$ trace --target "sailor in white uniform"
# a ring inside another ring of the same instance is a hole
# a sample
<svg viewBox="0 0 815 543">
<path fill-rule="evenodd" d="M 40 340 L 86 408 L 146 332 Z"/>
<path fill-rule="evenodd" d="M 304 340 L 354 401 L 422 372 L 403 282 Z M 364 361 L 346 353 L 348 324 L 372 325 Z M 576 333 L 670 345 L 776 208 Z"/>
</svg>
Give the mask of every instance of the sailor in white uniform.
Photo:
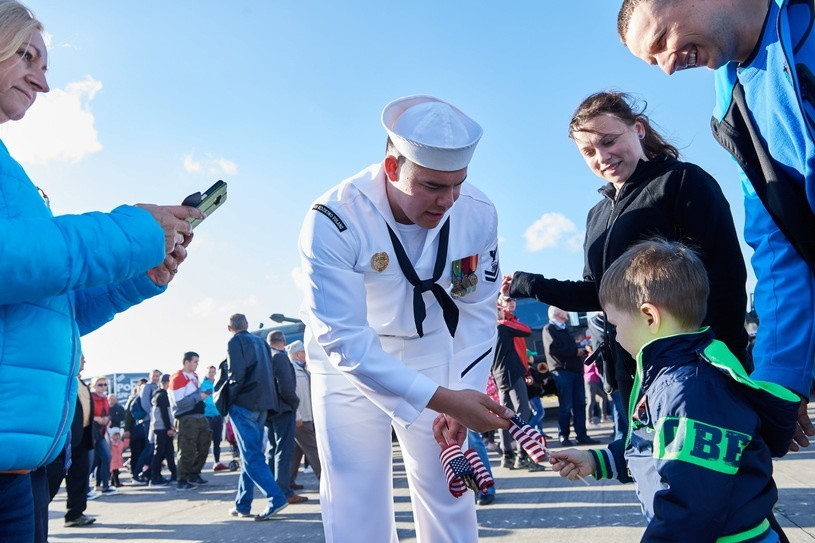
<svg viewBox="0 0 815 543">
<path fill-rule="evenodd" d="M 392 489 L 391 427 L 395 430 L 404 458 L 418 542 L 472 542 L 478 539 L 473 499 L 451 497 L 439 460 L 440 449 L 431 430 L 436 413 L 446 413 L 452 433 L 461 432 L 465 426 L 480 431 L 498 428 L 512 413 L 484 395 L 496 334 L 495 311 L 501 276 L 497 251 L 497 213 L 487 196 L 465 181 L 469 162 L 483 131 L 478 124 L 451 105 L 430 96 L 410 96 L 387 104 L 381 118 L 388 135 L 387 156 L 319 197 L 306 216 L 300 238 L 302 266 L 308 281 L 302 312 L 306 325 L 306 342 L 312 377 L 313 406 L 319 453 L 323 463 L 321 506 L 327 543 L 397 542 Z"/>
</svg>

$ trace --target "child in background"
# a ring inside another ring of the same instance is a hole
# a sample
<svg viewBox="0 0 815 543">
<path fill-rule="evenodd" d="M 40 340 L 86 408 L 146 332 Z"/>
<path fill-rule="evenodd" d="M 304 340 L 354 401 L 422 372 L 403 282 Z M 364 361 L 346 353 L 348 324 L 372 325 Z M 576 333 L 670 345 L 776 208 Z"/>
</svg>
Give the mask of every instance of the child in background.
<svg viewBox="0 0 815 543">
<path fill-rule="evenodd" d="M 599 296 L 608 321 L 615 326 L 620 346 L 637 358 L 637 369 L 628 415 L 630 423 L 627 438 L 611 443 L 606 450 L 568 450 L 551 452 L 553 469 L 569 479 L 591 475 L 597 479 L 614 477 L 622 482 L 635 481 L 647 525 L 642 541 L 713 542 L 725 537 L 729 541 L 776 542 L 780 539 L 769 523 L 778 492 L 772 477 L 771 456 L 783 456 L 792 438 L 800 397 L 777 384 L 751 380 L 734 355 L 720 342 L 715 340 L 709 327 L 699 328 L 705 316 L 709 289 L 706 271 L 697 254 L 678 242 L 650 241 L 636 244 L 614 262 L 602 278 Z"/>
<path fill-rule="evenodd" d="M 601 422 L 608 422 L 609 401 L 602 384 L 602 380 L 595 361 L 588 364 L 584 364 L 584 379 L 586 387 L 586 421 L 595 426 Z M 587 344 L 585 347 L 587 358 L 593 353 L 593 348 L 591 344 Z M 596 402 L 599 396 L 600 402 Z"/>
<path fill-rule="evenodd" d="M 111 427 L 109 431 L 111 459 L 110 465 L 111 475 L 111 485 L 117 488 L 123 486 L 119 477 L 119 470 L 123 468 L 124 463 L 123 454 L 124 450 L 129 446 L 129 438 L 123 438 L 123 434 L 121 429 L 117 427 Z"/>
</svg>

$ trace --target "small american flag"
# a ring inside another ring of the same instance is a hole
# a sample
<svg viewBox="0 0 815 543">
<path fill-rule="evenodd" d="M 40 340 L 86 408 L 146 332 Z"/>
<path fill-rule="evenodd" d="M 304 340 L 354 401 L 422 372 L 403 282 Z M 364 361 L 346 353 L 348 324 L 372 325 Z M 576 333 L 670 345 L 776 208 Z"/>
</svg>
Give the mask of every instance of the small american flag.
<svg viewBox="0 0 815 543">
<path fill-rule="evenodd" d="M 477 488 L 475 481 L 475 474 L 472 466 L 463 453 L 459 445 L 453 444 L 442 450 L 440 454 L 440 460 L 443 467 L 449 490 L 452 495 L 457 498 L 465 494 L 468 488 Z"/>
<path fill-rule="evenodd" d="M 545 461 L 548 456 L 548 450 L 546 441 L 542 434 L 534 428 L 530 426 L 522 419 L 516 415 L 510 419 L 513 424 L 510 426 L 509 431 L 513 438 L 520 444 L 534 462 L 539 463 Z"/>
<path fill-rule="evenodd" d="M 486 493 L 487 489 L 495 485 L 494 479 L 484 465 L 477 452 L 473 449 L 469 449 L 463 454 L 470 463 L 474 472 L 476 482 L 481 493 Z"/>
</svg>

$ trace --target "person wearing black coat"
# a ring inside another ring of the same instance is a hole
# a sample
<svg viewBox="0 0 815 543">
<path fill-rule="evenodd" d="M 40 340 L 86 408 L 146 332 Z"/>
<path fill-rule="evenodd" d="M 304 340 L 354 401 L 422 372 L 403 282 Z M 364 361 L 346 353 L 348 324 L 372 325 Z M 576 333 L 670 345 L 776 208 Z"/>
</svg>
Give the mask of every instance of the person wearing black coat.
<svg viewBox="0 0 815 543">
<path fill-rule="evenodd" d="M 538 274 L 516 272 L 511 280 L 505 278 L 502 292 L 512 297 L 531 297 L 568 311 L 601 311 L 598 295 L 600 281 L 606 269 L 627 249 L 636 242 L 657 237 L 682 242 L 698 251 L 708 273 L 711 289 L 705 321 L 749 371 L 751 367 L 746 355 L 747 337 L 744 327 L 747 300 L 745 287 L 746 270 L 729 205 L 716 181 L 699 166 L 677 160 L 679 153 L 651 125 L 643 110 L 635 111 L 631 96 L 618 92 L 600 92 L 586 98 L 578 107 L 570 124 L 570 134 L 591 171 L 609 182 L 599 190 L 602 200 L 591 209 L 588 215 L 584 245 L 584 273 L 581 281 L 550 279 Z M 618 386 L 625 406 L 630 396 L 635 366 L 634 359 L 617 344 L 611 326 L 606 331 L 606 345 L 598 362 L 608 391 Z"/>
<path fill-rule="evenodd" d="M 77 375 L 78 387 L 76 406 L 69 435 L 70 443 L 66 445 L 66 450 L 53 465 L 48 466 L 48 481 L 52 499 L 64 476 L 67 496 L 66 505 L 67 511 L 64 517 L 65 527 L 83 527 L 94 523 L 96 519 L 86 515 L 88 482 L 90 469 L 89 456 L 94 447 L 96 439 L 102 438 L 100 434 L 93 431 L 94 408 L 90 388 Z M 82 355 L 80 365 L 80 372 L 84 369 L 85 359 Z M 69 462 L 69 466 L 66 471 L 64 465 Z M 47 530 L 45 536 L 47 540 Z"/>
<path fill-rule="evenodd" d="M 244 314 L 235 314 L 230 317 L 228 328 L 233 335 L 228 344 L 228 354 L 226 364 L 221 367 L 227 371 L 218 380 L 215 387 L 215 402 L 219 409 L 227 412 L 234 428 L 242 461 L 242 468 L 234 507 L 230 511 L 230 515 L 238 517 L 249 517 L 254 493 L 254 486 L 258 487 L 266 498 L 266 509 L 255 519 L 267 520 L 288 505 L 287 497 L 277 484 L 265 460 L 263 448 L 264 427 L 268 414 L 277 412 L 281 407 L 274 381 L 270 348 L 262 339 L 248 332 L 248 322 Z"/>
</svg>

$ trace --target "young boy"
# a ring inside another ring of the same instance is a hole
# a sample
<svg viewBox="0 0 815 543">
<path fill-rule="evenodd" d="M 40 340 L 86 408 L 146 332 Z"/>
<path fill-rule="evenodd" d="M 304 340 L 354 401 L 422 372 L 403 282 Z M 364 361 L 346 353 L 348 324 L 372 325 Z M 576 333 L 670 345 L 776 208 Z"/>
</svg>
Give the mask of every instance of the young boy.
<svg viewBox="0 0 815 543">
<path fill-rule="evenodd" d="M 659 240 L 636 244 L 616 261 L 603 276 L 599 296 L 608 320 L 616 326 L 617 341 L 637 359 L 637 370 L 628 415 L 631 424 L 626 438 L 612 443 L 604 450 L 551 451 L 553 469 L 571 480 L 592 474 L 596 479 L 616 478 L 622 482 L 634 481 L 648 525 L 642 541 L 674 541 L 713 542 L 726 535 L 727 541 L 772 543 L 779 540 L 768 521 L 778 493 L 772 478 L 771 456 L 783 456 L 792 437 L 795 415 L 800 397 L 778 385 L 751 380 L 723 343 L 715 340 L 709 327 L 699 328 L 704 317 L 709 288 L 705 269 L 698 256 L 682 244 Z"/>
</svg>

